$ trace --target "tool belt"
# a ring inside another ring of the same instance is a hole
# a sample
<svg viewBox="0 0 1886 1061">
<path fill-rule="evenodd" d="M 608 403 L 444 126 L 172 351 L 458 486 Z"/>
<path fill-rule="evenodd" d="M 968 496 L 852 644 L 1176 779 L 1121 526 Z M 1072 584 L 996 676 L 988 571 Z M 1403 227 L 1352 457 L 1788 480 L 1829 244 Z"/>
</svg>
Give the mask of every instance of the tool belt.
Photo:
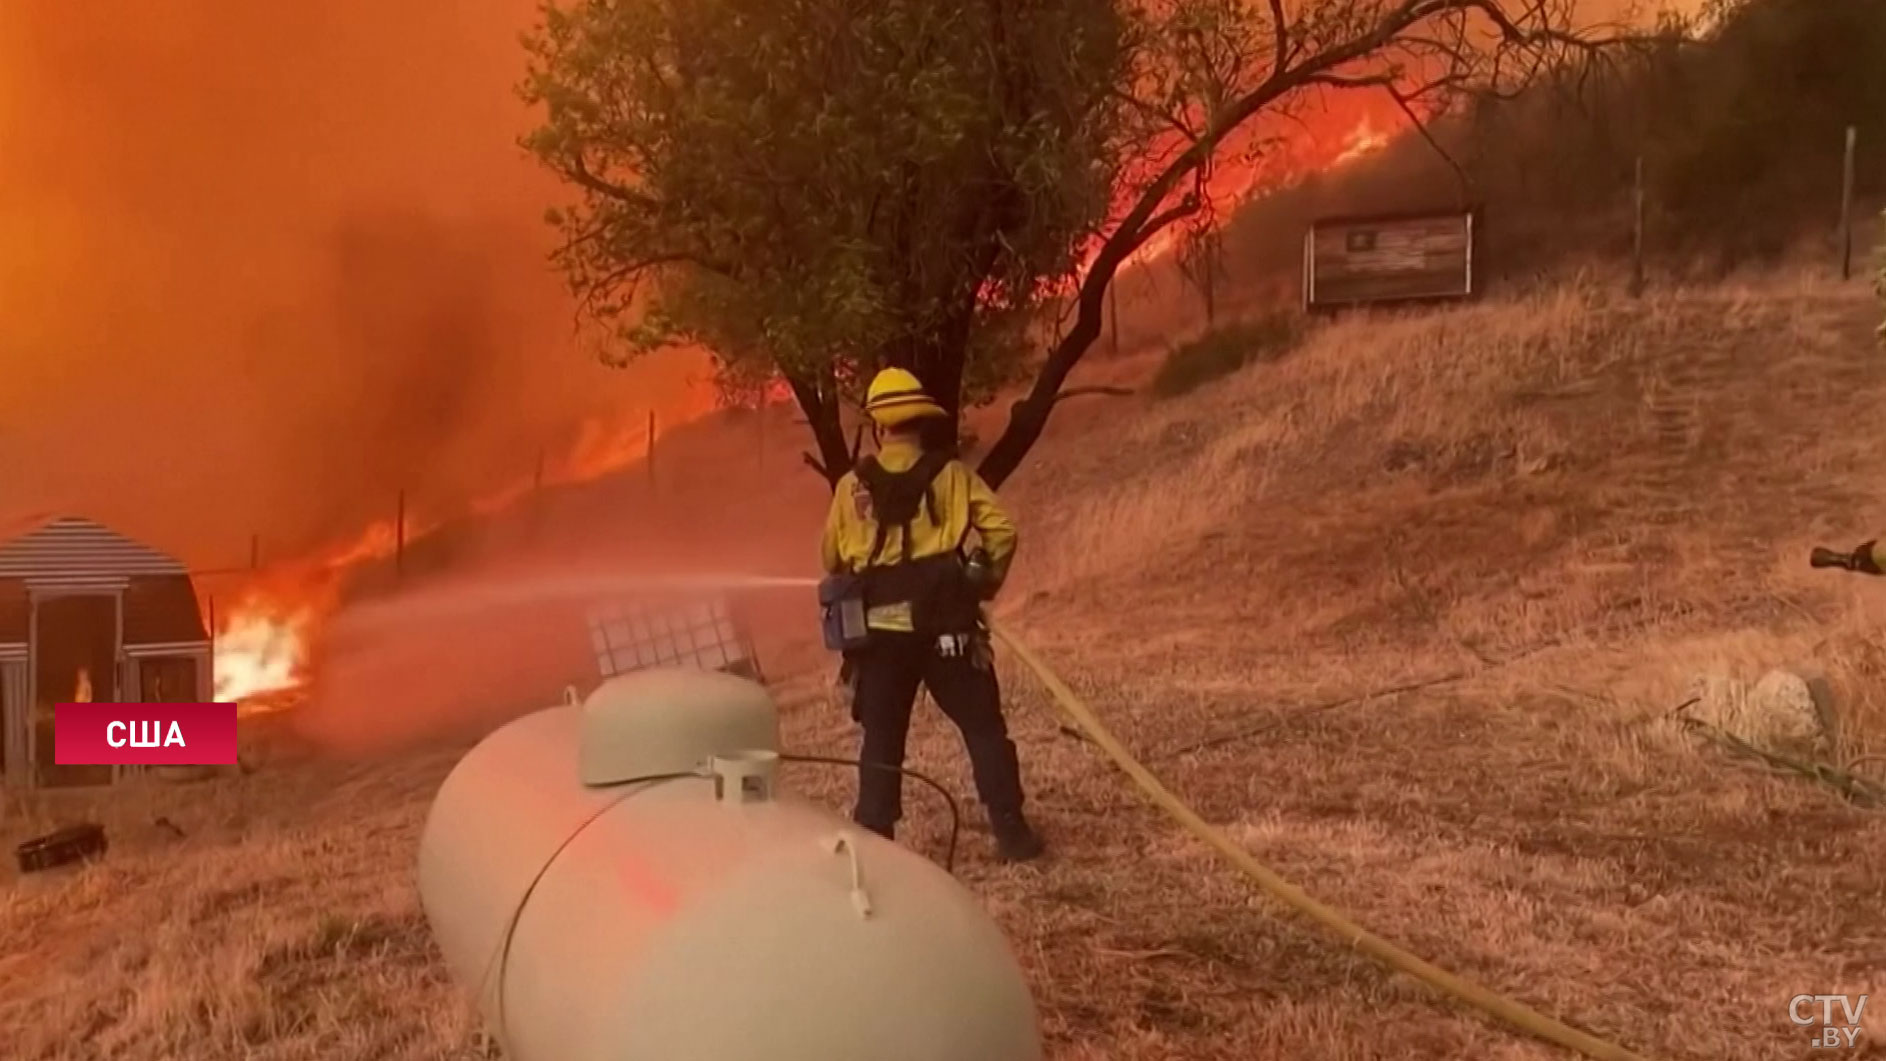
<svg viewBox="0 0 1886 1061">
<path fill-rule="evenodd" d="M 967 573 L 960 554 L 951 552 L 893 565 L 867 568 L 860 573 L 830 575 L 819 583 L 821 629 L 826 649 L 847 654 L 866 647 L 873 637 L 867 619 L 871 610 L 899 604 L 908 605 L 913 632 L 920 636 L 966 635 L 981 631 L 980 590 Z"/>
<path fill-rule="evenodd" d="M 961 554 L 953 551 L 889 566 L 867 568 L 861 574 L 865 607 L 869 610 L 894 604 L 906 604 L 910 607 L 912 629 L 917 635 L 931 637 L 975 632 L 980 625 L 980 593 L 968 575 Z"/>
</svg>

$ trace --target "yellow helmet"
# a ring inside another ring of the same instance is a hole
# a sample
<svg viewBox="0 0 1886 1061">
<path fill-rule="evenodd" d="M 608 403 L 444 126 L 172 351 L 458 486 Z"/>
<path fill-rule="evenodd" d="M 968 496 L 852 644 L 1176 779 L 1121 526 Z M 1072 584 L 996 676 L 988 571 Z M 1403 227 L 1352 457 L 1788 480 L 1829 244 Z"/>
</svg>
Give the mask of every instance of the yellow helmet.
<svg viewBox="0 0 1886 1061">
<path fill-rule="evenodd" d="M 877 425 L 883 428 L 893 428 L 913 420 L 925 417 L 941 417 L 947 415 L 944 409 L 924 391 L 921 382 L 909 371 L 894 367 L 881 370 L 872 381 L 868 389 L 865 411 Z"/>
</svg>

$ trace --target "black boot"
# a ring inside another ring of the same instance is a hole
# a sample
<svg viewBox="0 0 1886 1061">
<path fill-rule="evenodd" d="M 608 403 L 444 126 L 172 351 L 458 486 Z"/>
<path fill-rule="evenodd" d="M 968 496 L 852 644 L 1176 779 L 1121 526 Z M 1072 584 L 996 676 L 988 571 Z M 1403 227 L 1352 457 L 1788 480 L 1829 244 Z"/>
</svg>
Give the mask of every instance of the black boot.
<svg viewBox="0 0 1886 1061">
<path fill-rule="evenodd" d="M 1019 810 L 991 814 L 991 826 L 995 838 L 998 858 L 1008 862 L 1032 861 L 1045 853 L 1045 843 Z"/>
</svg>

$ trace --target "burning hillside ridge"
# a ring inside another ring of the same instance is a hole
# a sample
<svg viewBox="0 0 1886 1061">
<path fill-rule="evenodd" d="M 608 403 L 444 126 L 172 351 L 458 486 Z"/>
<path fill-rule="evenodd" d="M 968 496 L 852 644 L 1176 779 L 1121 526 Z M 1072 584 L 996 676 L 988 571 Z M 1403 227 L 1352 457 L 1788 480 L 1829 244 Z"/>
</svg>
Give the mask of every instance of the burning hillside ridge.
<svg viewBox="0 0 1886 1061">
<path fill-rule="evenodd" d="M 434 512 L 415 509 L 373 521 L 344 543 L 272 569 L 243 588 L 217 621 L 216 669 L 218 698 L 255 704 L 301 688 L 312 675 L 322 631 L 337 608 L 345 585 L 360 566 L 388 561 L 402 545 L 421 538 L 454 517 L 492 517 L 525 500 L 539 487 L 586 482 L 621 470 L 646 457 L 649 442 L 646 415 L 633 413 L 617 418 L 587 418 L 566 455 L 532 475 L 518 475 L 453 510 Z M 1264 193 L 1268 173 L 1296 174 L 1346 165 L 1385 146 L 1393 130 L 1405 128 L 1405 117 L 1390 99 L 1335 92 L 1322 102 L 1322 119 L 1284 150 L 1265 157 L 1237 153 L 1213 172 L 1213 194 L 1228 207 L 1216 216 L 1221 222 L 1237 206 Z M 1180 236 L 1170 231 L 1141 250 L 1134 260 L 1141 266 L 1157 262 L 1174 252 Z M 663 411 L 666 422 L 698 417 L 712 408 L 705 388 L 697 388 L 687 406 Z"/>
<path fill-rule="evenodd" d="M 640 413 L 613 421 L 601 418 L 586 420 L 566 453 L 553 460 L 545 458 L 531 474 L 507 481 L 462 505 L 431 510 L 415 506 L 369 524 L 351 539 L 324 551 L 257 572 L 211 620 L 216 630 L 215 670 L 217 700 L 247 702 L 300 688 L 310 676 L 323 626 L 339 605 L 350 579 L 367 565 L 389 561 L 404 545 L 422 538 L 456 518 L 495 516 L 526 500 L 539 489 L 589 482 L 646 459 L 651 423 L 659 433 L 662 421 Z M 670 420 L 690 420 L 707 411 L 712 401 L 701 389 L 690 403 L 665 411 Z"/>
<path fill-rule="evenodd" d="M 614 422 L 599 417 L 587 420 L 567 456 L 534 475 L 519 476 L 481 495 L 453 514 L 415 510 L 374 521 L 340 545 L 260 574 L 217 616 L 216 679 L 218 700 L 254 703 L 300 688 L 310 677 L 321 630 L 337 606 L 346 581 L 360 566 L 389 560 L 402 545 L 421 538 L 456 515 L 491 517 L 525 501 L 539 487 L 586 482 L 617 471 L 643 459 L 648 451 L 648 428 L 643 415 L 628 415 Z M 1351 128 L 1316 151 L 1330 166 L 1343 164 L 1379 148 L 1387 139 L 1366 111 Z M 1233 168 L 1225 179 L 1234 202 L 1241 202 L 1261 189 L 1255 169 Z M 1138 258 L 1142 265 L 1156 261 L 1173 252 L 1177 240 L 1167 237 L 1144 248 Z M 694 408 L 681 411 L 696 416 L 707 411 L 709 400 L 703 393 Z"/>
<path fill-rule="evenodd" d="M 557 187 L 514 147 L 529 118 L 512 91 L 523 61 L 515 37 L 532 19 L 534 0 L 505 0 L 473 7 L 368 4 L 362 0 L 283 6 L 228 0 L 178 0 L 164 5 L 114 4 L 110 15 L 68 4 L 0 4 L 0 349 L 0 464 L 9 470 L 3 511 L 82 511 L 168 548 L 197 568 L 222 569 L 253 534 L 277 557 L 308 558 L 392 515 L 402 490 L 422 509 L 484 495 L 494 482 L 531 482 L 539 453 L 565 451 L 578 424 L 640 426 L 647 409 L 686 412 L 699 362 L 675 357 L 617 372 L 601 366 L 572 322 L 572 299 L 544 261 L 556 238 L 541 216 Z M 235 621 L 232 598 L 218 624 Z"/>
</svg>

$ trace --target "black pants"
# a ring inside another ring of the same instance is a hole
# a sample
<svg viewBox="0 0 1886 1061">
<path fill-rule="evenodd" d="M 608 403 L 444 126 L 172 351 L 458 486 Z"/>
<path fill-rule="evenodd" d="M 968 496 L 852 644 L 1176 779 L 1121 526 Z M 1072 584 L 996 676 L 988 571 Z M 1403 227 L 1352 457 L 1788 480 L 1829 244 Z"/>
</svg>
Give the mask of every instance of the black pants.
<svg viewBox="0 0 1886 1061">
<path fill-rule="evenodd" d="M 871 645 L 854 657 L 856 686 L 853 711 L 863 728 L 859 793 L 854 818 L 865 827 L 889 832 L 901 817 L 902 774 L 868 764 L 902 767 L 905 757 L 908 731 L 919 684 L 928 689 L 938 705 L 960 730 L 970 759 L 978 795 L 993 819 L 1020 813 L 1023 795 L 1016 749 L 1008 735 L 1001 709 L 999 686 L 986 642 L 969 646 L 961 656 L 943 656 L 934 639 L 906 633 L 874 632 Z"/>
</svg>

